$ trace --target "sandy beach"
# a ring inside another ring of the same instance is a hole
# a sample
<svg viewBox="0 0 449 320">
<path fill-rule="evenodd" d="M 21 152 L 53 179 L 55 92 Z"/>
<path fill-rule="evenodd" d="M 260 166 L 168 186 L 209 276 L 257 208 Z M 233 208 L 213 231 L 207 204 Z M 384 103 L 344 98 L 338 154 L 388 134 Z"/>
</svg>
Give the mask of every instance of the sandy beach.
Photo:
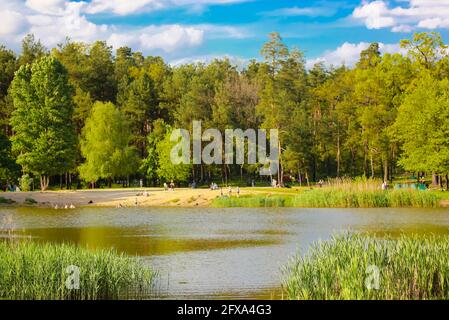
<svg viewBox="0 0 449 320">
<path fill-rule="evenodd" d="M 148 188 L 136 189 L 131 189 L 88 190 L 76 191 L 57 191 L 35 192 L 14 192 L 0 193 L 0 197 L 13 200 L 19 205 L 23 204 L 27 198 L 31 198 L 38 202 L 35 206 L 52 207 L 56 205 L 60 207 L 73 204 L 76 207 L 86 207 L 90 206 L 97 207 L 133 207 L 137 206 L 146 207 L 162 207 L 166 206 L 175 207 L 205 207 L 210 206 L 213 200 L 221 195 L 221 190 L 197 189 L 193 189 L 183 188 L 165 191 L 163 188 Z M 240 195 L 254 194 L 259 192 L 253 190 L 249 191 L 242 189 Z M 233 195 L 236 195 L 236 189 L 233 187 Z M 224 194 L 227 194 L 228 189 L 223 189 Z"/>
</svg>

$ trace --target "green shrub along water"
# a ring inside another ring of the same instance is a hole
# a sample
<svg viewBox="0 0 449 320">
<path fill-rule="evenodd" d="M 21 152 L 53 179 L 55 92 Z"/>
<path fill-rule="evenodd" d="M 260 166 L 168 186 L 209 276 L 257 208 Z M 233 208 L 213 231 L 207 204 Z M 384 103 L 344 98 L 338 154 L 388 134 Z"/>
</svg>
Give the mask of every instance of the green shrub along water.
<svg viewBox="0 0 449 320">
<path fill-rule="evenodd" d="M 285 279 L 283 285 L 287 299 L 352 299 L 374 300 L 379 299 L 449 299 L 449 237 L 426 236 L 422 237 L 414 236 L 395 239 L 383 239 L 369 238 L 358 235 L 345 235 L 334 238 L 330 241 L 314 244 L 306 256 L 293 258 L 285 270 Z"/>
<path fill-rule="evenodd" d="M 155 277 L 155 273 L 135 259 L 119 254 L 112 250 L 91 251 L 67 244 L 41 244 L 28 241 L 20 242 L 2 241 L 0 245 L 0 299 L 21 299 L 79 300 L 118 299 L 122 298 L 135 299 L 148 297 L 152 292 Z M 70 289 L 65 285 L 69 276 L 74 274 L 69 266 L 77 266 L 79 270 L 79 289 Z"/>
<path fill-rule="evenodd" d="M 215 199 L 213 203 L 213 207 L 292 207 L 315 208 L 368 208 L 391 207 L 435 208 L 439 206 L 441 198 L 438 194 L 428 191 L 406 190 L 368 191 L 343 190 L 331 188 L 324 188 L 305 191 L 293 196 L 291 195 L 264 195 L 237 197 L 220 197 Z"/>
<path fill-rule="evenodd" d="M 4 198 L 5 197 L 0 197 L 0 204 L 4 204 L 8 205 L 15 204 L 16 202 L 10 199 Z"/>
</svg>

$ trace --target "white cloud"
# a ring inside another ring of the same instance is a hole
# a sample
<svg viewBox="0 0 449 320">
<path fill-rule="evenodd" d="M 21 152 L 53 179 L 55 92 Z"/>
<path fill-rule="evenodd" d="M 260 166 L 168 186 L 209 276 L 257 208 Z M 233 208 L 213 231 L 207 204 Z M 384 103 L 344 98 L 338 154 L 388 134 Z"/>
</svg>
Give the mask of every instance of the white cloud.
<svg viewBox="0 0 449 320">
<path fill-rule="evenodd" d="M 6 43 L 10 47 L 18 49 L 21 40 L 28 33 L 32 33 L 43 42 L 46 46 L 51 47 L 64 41 L 67 36 L 76 41 L 91 42 L 97 40 L 107 40 L 115 49 L 121 46 L 129 46 L 136 50 L 142 51 L 147 54 L 159 54 L 173 57 L 187 54 L 183 50 L 197 47 L 202 45 L 206 39 L 227 38 L 243 38 L 247 36 L 246 32 L 236 27 L 204 24 L 200 25 L 182 25 L 178 24 L 160 25 L 150 25 L 138 27 L 129 27 L 92 23 L 85 14 L 89 5 L 100 4 L 101 0 L 95 1 L 91 4 L 83 1 L 78 2 L 62 0 L 30 0 L 24 1 L 14 0 L 10 1 L 0 0 L 0 43 Z M 109 3 L 123 11 L 134 10 L 140 6 L 162 1 L 145 0 L 127 1 L 114 0 Z M 198 3 L 226 3 L 234 0 L 221 0 L 209 1 L 203 0 Z M 181 5 L 191 0 L 173 0 L 172 2 Z"/>
<path fill-rule="evenodd" d="M 328 51 L 318 58 L 307 60 L 307 68 L 310 69 L 317 63 L 322 62 L 328 66 L 341 66 L 339 65 L 353 66 L 357 63 L 360 57 L 361 52 L 369 47 L 371 43 L 365 42 L 361 42 L 356 44 L 346 42 L 333 51 Z M 405 54 L 405 50 L 400 48 L 399 44 L 389 44 L 379 43 L 379 47 L 381 54 L 389 53 L 390 54 L 398 53 Z"/>
<path fill-rule="evenodd" d="M 15 11 L 7 10 L 0 10 L 0 19 L 1 23 L 0 28 L 0 36 L 5 36 L 22 32 L 27 26 L 27 21 L 25 17 L 20 13 Z"/>
<path fill-rule="evenodd" d="M 26 6 L 35 11 L 44 14 L 61 14 L 64 12 L 65 8 L 65 0 L 27 0 L 26 2 Z"/>
<path fill-rule="evenodd" d="M 263 13 L 264 15 L 269 16 L 278 16 L 282 17 L 297 16 L 324 17 L 329 17 L 335 15 L 337 11 L 334 6 L 328 6 L 324 7 L 299 7 L 283 8 Z"/>
<path fill-rule="evenodd" d="M 119 15 L 124 15 L 138 13 L 142 11 L 151 11 L 170 7 L 189 6 L 193 6 L 196 11 L 202 11 L 198 8 L 209 5 L 219 5 L 242 2 L 249 1 L 247 0 L 92 0 L 89 4 L 86 11 L 87 13 L 94 14 L 106 12 L 110 12 Z M 50 1 L 52 0 L 45 0 Z"/>
<path fill-rule="evenodd" d="M 430 29 L 443 28 L 449 28 L 449 0 L 401 0 L 404 4 L 399 6 L 391 7 L 387 1 L 383 0 L 378 0 L 374 1 L 364 1 L 361 6 L 357 7 L 353 12 L 352 17 L 358 20 L 363 21 L 367 28 L 372 29 L 392 28 L 392 32 L 409 32 L 416 28 Z"/>
<path fill-rule="evenodd" d="M 198 46 L 203 42 L 204 34 L 203 30 L 193 27 L 185 27 L 178 25 L 169 25 L 171 26 L 157 27 L 149 27 L 143 30 L 142 29 L 142 34 L 139 38 L 142 47 L 149 50 L 153 50 L 157 49 L 162 50 L 168 53 L 172 52 L 181 48 L 186 48 Z"/>
<path fill-rule="evenodd" d="M 169 64 L 176 67 L 180 65 L 194 63 L 203 63 L 207 64 L 217 59 L 221 60 L 224 59 L 228 59 L 232 65 L 236 66 L 239 70 L 243 70 L 248 64 L 249 60 L 237 56 L 227 55 L 226 54 L 222 55 L 217 54 L 215 55 L 210 55 L 194 56 L 173 60 Z"/>
</svg>

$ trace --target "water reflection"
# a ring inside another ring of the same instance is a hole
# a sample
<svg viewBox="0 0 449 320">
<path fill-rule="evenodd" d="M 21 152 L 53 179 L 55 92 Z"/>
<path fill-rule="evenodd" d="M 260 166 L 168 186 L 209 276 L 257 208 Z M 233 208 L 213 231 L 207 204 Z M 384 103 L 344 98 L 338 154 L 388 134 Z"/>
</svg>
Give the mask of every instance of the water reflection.
<svg viewBox="0 0 449 320">
<path fill-rule="evenodd" d="M 92 249 L 103 248 L 112 248 L 130 255 L 136 255 L 160 272 L 159 290 L 166 298 L 280 298 L 282 293 L 279 289 L 281 268 L 294 253 L 304 254 L 312 241 L 329 238 L 333 233 L 348 230 L 369 234 L 398 236 L 402 234 L 449 234 L 449 211 L 445 209 L 246 209 L 208 209 L 156 208 L 152 209 L 136 208 L 118 209 L 98 208 L 63 210 L 25 208 L 15 209 L 0 209 L 0 232 L 0 236 L 6 237 L 11 236 L 30 238 L 35 241 L 62 242 L 72 242 Z"/>
</svg>

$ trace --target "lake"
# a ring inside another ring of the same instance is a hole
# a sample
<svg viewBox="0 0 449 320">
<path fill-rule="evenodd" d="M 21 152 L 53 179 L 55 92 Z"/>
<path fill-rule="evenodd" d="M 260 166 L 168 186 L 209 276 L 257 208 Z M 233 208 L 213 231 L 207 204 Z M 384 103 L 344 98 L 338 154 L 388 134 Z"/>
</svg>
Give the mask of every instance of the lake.
<svg viewBox="0 0 449 320">
<path fill-rule="evenodd" d="M 234 208 L 227 209 L 183 208 L 90 208 L 70 210 L 62 210 L 31 208 L 0 208 L 0 237 L 8 237 L 12 229 L 15 237 L 31 238 L 36 241 L 69 242 L 92 248 L 114 248 L 121 252 L 138 257 L 160 272 L 156 290 L 163 298 L 174 299 L 232 298 L 246 299 L 257 298 L 262 299 L 279 298 L 282 268 L 293 254 L 304 254 L 313 241 L 328 239 L 334 233 L 347 231 L 375 234 L 379 236 L 421 233 L 449 234 L 449 209 L 330 209 L 259 208 L 250 209 Z"/>
</svg>

